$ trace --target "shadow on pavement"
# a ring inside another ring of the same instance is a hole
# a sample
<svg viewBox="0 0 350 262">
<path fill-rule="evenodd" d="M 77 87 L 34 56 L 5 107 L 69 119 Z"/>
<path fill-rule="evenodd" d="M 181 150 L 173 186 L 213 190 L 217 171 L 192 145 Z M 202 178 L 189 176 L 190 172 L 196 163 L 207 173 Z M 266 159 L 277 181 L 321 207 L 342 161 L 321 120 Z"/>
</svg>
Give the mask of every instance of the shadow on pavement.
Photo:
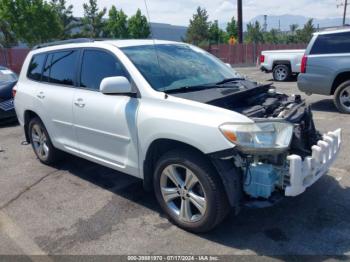
<svg viewBox="0 0 350 262">
<path fill-rule="evenodd" d="M 0 128 L 11 127 L 13 127 L 19 125 L 19 123 L 17 119 L 18 118 L 12 118 L 10 119 L 0 119 Z"/>
<path fill-rule="evenodd" d="M 299 197 L 286 199 L 273 207 L 262 209 L 243 209 L 238 216 L 232 214 L 214 231 L 197 236 L 225 246 L 243 250 L 251 250 L 257 254 L 274 256 L 290 254 L 311 255 L 342 255 L 349 254 L 350 248 L 350 188 L 343 188 L 333 176 L 325 176 Z M 141 180 L 123 174 L 76 157 L 70 157 L 57 168 L 69 171 L 72 174 L 124 198 L 158 213 L 163 216 L 153 194 L 144 191 Z M 171 228 L 169 224 L 164 230 Z"/>
<path fill-rule="evenodd" d="M 337 108 L 336 108 L 332 99 L 324 99 L 316 102 L 312 103 L 311 108 L 312 106 L 312 110 L 316 111 L 329 112 L 338 112 Z"/>
</svg>

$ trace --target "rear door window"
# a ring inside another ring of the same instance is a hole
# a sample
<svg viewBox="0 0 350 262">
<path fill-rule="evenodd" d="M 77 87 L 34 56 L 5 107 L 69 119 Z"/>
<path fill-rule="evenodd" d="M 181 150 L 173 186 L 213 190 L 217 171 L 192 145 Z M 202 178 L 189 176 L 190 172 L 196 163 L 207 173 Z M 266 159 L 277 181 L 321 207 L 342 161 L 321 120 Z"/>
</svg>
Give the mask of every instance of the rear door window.
<svg viewBox="0 0 350 262">
<path fill-rule="evenodd" d="M 73 86 L 75 82 L 76 71 L 76 67 L 79 54 L 79 50 L 69 50 L 65 51 L 62 51 L 49 54 L 43 70 L 43 81 L 57 84 Z"/>
<path fill-rule="evenodd" d="M 98 91 L 101 83 L 103 79 L 107 77 L 118 76 L 123 76 L 128 77 L 121 63 L 117 59 L 116 57 L 109 53 L 101 50 L 85 50 L 83 56 L 81 70 L 80 86 L 84 88 Z"/>
<path fill-rule="evenodd" d="M 310 52 L 310 54 L 331 54 L 346 53 L 350 53 L 350 32 L 345 32 L 343 33 L 338 33 L 322 35 L 319 35 L 316 40 Z"/>
<path fill-rule="evenodd" d="M 32 58 L 28 69 L 27 76 L 30 79 L 38 81 L 41 81 L 43 65 L 45 61 L 46 54 L 37 54 L 39 55 L 34 55 Z"/>
</svg>

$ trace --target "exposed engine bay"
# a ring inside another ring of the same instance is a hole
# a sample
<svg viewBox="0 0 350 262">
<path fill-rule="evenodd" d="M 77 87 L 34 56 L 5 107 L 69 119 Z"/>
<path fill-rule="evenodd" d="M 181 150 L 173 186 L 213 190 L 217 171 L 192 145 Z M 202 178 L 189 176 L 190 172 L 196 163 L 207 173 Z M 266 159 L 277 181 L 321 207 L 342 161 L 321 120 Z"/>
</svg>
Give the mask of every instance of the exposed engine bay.
<svg viewBox="0 0 350 262">
<path fill-rule="evenodd" d="M 241 169 L 243 176 L 243 190 L 247 196 L 255 199 L 259 198 L 266 199 L 270 198 L 275 191 L 282 190 L 289 184 L 287 156 L 295 154 L 304 158 L 312 154 L 311 148 L 322 137 L 315 127 L 312 114 L 311 109 L 299 95 L 295 95 L 289 96 L 285 94 L 278 93 L 274 87 L 270 84 L 262 85 L 246 80 L 239 80 L 213 88 L 195 91 L 174 94 L 175 96 L 197 101 L 235 111 L 255 120 L 264 119 L 280 119 L 293 124 L 294 128 L 292 140 L 288 151 L 277 155 L 262 154 L 251 155 L 243 154 L 239 152 L 234 157 L 235 165 Z"/>
</svg>

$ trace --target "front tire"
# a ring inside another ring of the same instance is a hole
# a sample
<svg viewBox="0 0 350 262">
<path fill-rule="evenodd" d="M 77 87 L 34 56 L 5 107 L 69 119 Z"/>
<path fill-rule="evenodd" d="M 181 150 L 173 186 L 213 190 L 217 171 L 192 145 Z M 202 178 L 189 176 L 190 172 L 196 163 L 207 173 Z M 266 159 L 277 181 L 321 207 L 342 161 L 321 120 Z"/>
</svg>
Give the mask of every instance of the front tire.
<svg viewBox="0 0 350 262">
<path fill-rule="evenodd" d="M 291 73 L 290 67 L 288 65 L 280 64 L 281 65 L 276 65 L 273 70 L 273 77 L 275 81 L 281 82 L 289 80 L 292 74 Z"/>
<path fill-rule="evenodd" d="M 48 133 L 43 123 L 39 118 L 35 117 L 30 121 L 28 126 L 30 142 L 35 153 L 38 158 L 43 164 L 50 165 L 57 163 L 60 159 L 61 155 L 60 151 L 55 148 L 52 143 Z"/>
<path fill-rule="evenodd" d="M 229 206 L 223 185 L 215 170 L 201 154 L 195 152 L 184 150 L 175 150 L 167 153 L 159 159 L 155 169 L 154 182 L 155 195 L 162 209 L 167 215 L 170 221 L 185 230 L 197 233 L 209 231 L 219 224 L 226 216 L 229 211 Z"/>
<path fill-rule="evenodd" d="M 342 113 L 350 114 L 350 81 L 347 81 L 338 86 L 334 94 L 334 103 L 338 110 Z"/>
</svg>

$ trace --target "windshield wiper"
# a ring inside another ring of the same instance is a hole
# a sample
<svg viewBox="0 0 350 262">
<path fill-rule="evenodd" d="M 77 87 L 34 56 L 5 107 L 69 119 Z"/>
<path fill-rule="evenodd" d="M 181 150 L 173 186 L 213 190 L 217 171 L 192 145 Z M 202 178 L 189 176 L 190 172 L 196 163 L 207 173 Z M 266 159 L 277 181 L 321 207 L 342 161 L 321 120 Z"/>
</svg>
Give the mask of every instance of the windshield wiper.
<svg viewBox="0 0 350 262">
<path fill-rule="evenodd" d="M 175 93 L 190 92 L 203 90 L 208 89 L 215 87 L 216 87 L 216 84 L 209 84 L 211 85 L 207 85 L 189 86 L 179 87 L 179 88 L 167 90 L 163 91 L 166 93 Z"/>
<path fill-rule="evenodd" d="M 240 78 L 236 77 L 238 78 L 227 78 L 215 84 L 216 85 L 220 85 L 232 82 L 245 80 L 244 78 Z"/>
</svg>

